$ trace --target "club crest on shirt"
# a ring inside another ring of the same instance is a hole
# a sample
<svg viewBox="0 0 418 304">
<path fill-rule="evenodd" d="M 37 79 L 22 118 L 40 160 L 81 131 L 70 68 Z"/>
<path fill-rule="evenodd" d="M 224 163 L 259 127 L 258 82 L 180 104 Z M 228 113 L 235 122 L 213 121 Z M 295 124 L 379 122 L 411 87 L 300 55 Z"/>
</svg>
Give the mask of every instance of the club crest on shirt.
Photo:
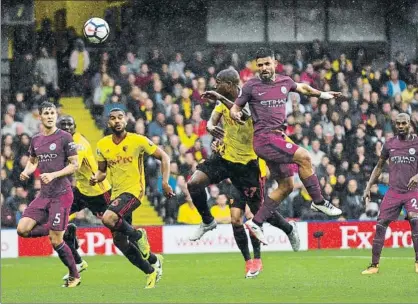
<svg viewBox="0 0 418 304">
<path fill-rule="evenodd" d="M 124 152 L 126 152 L 128 148 L 128 146 L 125 146 L 122 148 Z"/>
<path fill-rule="evenodd" d="M 410 148 L 409 150 L 409 154 L 412 155 L 414 155 L 416 151 L 414 148 Z"/>
<path fill-rule="evenodd" d="M 53 151 L 56 149 L 56 144 L 54 143 L 52 143 L 49 147 L 50 150 Z"/>
<path fill-rule="evenodd" d="M 291 149 L 293 145 L 291 143 L 287 143 L 286 146 L 286 148 Z"/>
<path fill-rule="evenodd" d="M 281 92 L 284 94 L 288 93 L 287 92 L 287 91 L 286 87 L 282 86 L 281 88 Z"/>
</svg>

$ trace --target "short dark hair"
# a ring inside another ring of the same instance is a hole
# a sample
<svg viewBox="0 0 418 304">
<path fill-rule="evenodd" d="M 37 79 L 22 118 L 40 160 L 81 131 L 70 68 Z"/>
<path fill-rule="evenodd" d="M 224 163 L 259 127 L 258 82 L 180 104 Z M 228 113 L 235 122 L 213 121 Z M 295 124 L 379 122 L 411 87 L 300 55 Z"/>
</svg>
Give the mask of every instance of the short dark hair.
<svg viewBox="0 0 418 304">
<path fill-rule="evenodd" d="M 272 57 L 273 59 L 275 58 L 275 54 L 273 50 L 269 48 L 263 47 L 259 49 L 258 50 L 256 53 L 256 60 L 260 58 Z"/>
<path fill-rule="evenodd" d="M 119 108 L 112 108 L 109 112 L 109 117 L 111 113 L 116 112 L 121 112 L 125 115 L 126 114 L 125 111 Z"/>
<path fill-rule="evenodd" d="M 238 72 L 233 68 L 230 68 L 222 70 L 217 74 L 216 78 L 220 80 L 220 81 L 229 82 L 234 83 L 232 84 L 238 85 L 240 81 L 240 77 Z"/>
<path fill-rule="evenodd" d="M 40 106 L 38 108 L 39 114 L 42 114 L 43 110 L 47 108 L 52 108 L 56 109 L 55 103 L 54 105 L 53 103 L 47 101 L 43 101 L 45 102 L 42 102 Z"/>
</svg>

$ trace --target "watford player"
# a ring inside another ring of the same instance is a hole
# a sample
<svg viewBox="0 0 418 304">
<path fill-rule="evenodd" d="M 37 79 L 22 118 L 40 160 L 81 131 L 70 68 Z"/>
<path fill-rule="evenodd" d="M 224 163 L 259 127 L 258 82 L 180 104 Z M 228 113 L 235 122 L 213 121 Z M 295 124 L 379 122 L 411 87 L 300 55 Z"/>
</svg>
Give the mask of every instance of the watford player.
<svg viewBox="0 0 418 304">
<path fill-rule="evenodd" d="M 168 197 L 174 196 L 173 190 L 168 183 L 170 172 L 170 158 L 166 153 L 146 137 L 126 131 L 127 121 L 125 111 L 115 108 L 110 111 L 108 118 L 108 126 L 111 130 L 112 134 L 101 139 L 97 144 L 97 150 L 98 170 L 90 177 L 90 184 L 95 185 L 105 180 L 109 170 L 110 176 L 109 181 L 112 187 L 111 203 L 103 215 L 102 221 L 104 225 L 112 231 L 114 243 L 130 262 L 144 272 L 147 276 L 145 288 L 154 288 L 162 274 L 162 257 L 151 253 L 145 230 L 136 230 L 131 224 L 132 212 L 139 207 L 145 192 L 144 157 L 145 152 L 161 161 L 163 193 Z"/>
</svg>

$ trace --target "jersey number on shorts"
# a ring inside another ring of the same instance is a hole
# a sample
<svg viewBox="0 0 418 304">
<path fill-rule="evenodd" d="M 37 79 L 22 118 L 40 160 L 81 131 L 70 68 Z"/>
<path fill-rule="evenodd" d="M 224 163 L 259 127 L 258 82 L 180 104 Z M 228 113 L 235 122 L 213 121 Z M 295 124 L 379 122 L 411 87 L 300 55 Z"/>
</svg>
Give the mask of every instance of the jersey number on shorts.
<svg viewBox="0 0 418 304">
<path fill-rule="evenodd" d="M 247 197 L 252 198 L 253 198 L 254 195 L 257 190 L 257 187 L 250 187 L 252 188 L 248 188 L 244 190 L 244 193 Z"/>
<path fill-rule="evenodd" d="M 61 221 L 60 216 L 61 214 L 60 213 L 56 213 L 53 223 L 53 227 L 54 226 L 58 225 Z"/>
<path fill-rule="evenodd" d="M 414 198 L 412 200 L 411 198 L 412 207 L 413 207 L 418 210 L 417 200 Z"/>
</svg>

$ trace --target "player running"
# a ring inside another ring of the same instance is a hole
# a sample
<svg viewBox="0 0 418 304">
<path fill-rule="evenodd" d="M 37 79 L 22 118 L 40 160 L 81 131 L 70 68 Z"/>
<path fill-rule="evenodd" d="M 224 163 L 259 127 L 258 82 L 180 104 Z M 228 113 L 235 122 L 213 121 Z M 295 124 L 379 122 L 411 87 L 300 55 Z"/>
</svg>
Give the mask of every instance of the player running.
<svg viewBox="0 0 418 304">
<path fill-rule="evenodd" d="M 388 140 L 383 146 L 381 155 L 377 164 L 373 171 L 365 190 L 363 197 L 366 204 L 370 202 L 370 189 L 377 181 L 387 160 L 389 160 L 389 190 L 385 195 L 380 207 L 380 211 L 376 226 L 376 232 L 373 240 L 372 251 L 372 261 L 370 265 L 362 274 L 375 274 L 379 272 L 379 262 L 382 249 L 384 245 L 385 237 L 387 228 L 392 221 L 397 219 L 403 206 L 405 207 L 411 228 L 411 236 L 413 243 L 415 254 L 415 272 L 418 273 L 418 191 L 417 187 L 418 183 L 418 163 L 417 159 L 418 145 L 418 138 L 416 134 L 412 134 L 410 116 L 405 113 L 397 114 L 396 121 L 396 126 L 397 136 Z"/>
<path fill-rule="evenodd" d="M 330 99 L 340 96 L 340 92 L 322 92 L 302 83 L 296 83 L 288 76 L 276 75 L 275 70 L 277 63 L 273 51 L 269 49 L 261 48 L 256 55 L 256 62 L 259 72 L 259 76 L 250 80 L 244 85 L 240 94 L 230 112 L 231 118 L 242 124 L 243 107 L 248 103 L 251 111 L 254 128 L 254 149 L 256 154 L 266 161 L 271 173 L 279 184 L 286 168 L 286 164 L 296 163 L 299 167 L 299 174 L 306 189 L 313 200 L 311 209 L 322 212 L 330 216 L 338 216 L 343 212 L 322 197 L 319 181 L 313 169 L 310 155 L 307 150 L 293 143 L 287 142 L 282 126 L 286 123 L 286 104 L 289 91 L 295 91 L 308 96 L 316 96 L 323 99 Z M 288 195 L 287 188 L 279 187 L 266 197 L 263 205 L 252 220 L 246 222 L 247 227 L 261 242 L 265 243 L 264 236 L 260 225 L 267 220 L 283 199 Z"/>
<path fill-rule="evenodd" d="M 90 185 L 89 180 L 92 174 L 98 170 L 98 167 L 90 144 L 85 137 L 76 131 L 76 125 L 73 117 L 66 115 L 61 117 L 58 123 L 59 128 L 71 134 L 75 143 L 77 148 L 79 169 L 75 172 L 76 185 L 73 189 L 74 201 L 71 207 L 69 222 L 75 218 L 76 213 L 88 207 L 97 217 L 101 218 L 107 209 L 110 202 L 111 192 L 111 187 L 106 178 L 104 181 L 93 186 Z M 81 258 L 77 250 L 79 248 L 78 241 L 76 237 L 76 226 L 70 222 L 64 235 L 64 240 L 70 248 L 75 260 L 78 272 L 80 273 L 88 268 L 87 262 Z M 63 281 L 68 279 L 69 273 L 63 277 Z"/>
<path fill-rule="evenodd" d="M 264 184 L 261 174 L 258 158 L 253 149 L 252 137 L 253 129 L 251 120 L 247 121 L 242 125 L 236 123 L 229 117 L 229 110 L 222 102 L 214 108 L 207 126 L 208 131 L 215 137 L 223 141 L 218 153 L 214 153 L 209 159 L 200 164 L 188 183 L 188 188 L 193 201 L 202 217 L 203 222 L 191 237 L 193 241 L 200 239 L 206 232 L 216 228 L 217 224 L 210 212 L 208 207 L 205 189 L 209 184 L 218 183 L 230 177 L 233 184 L 241 194 L 241 199 L 234 202 L 231 208 L 231 217 L 234 236 L 238 247 L 242 254 L 246 263 L 245 270 L 246 278 L 256 277 L 263 268 L 260 256 L 260 242 L 254 236 L 250 236 L 255 258 L 251 260 L 248 244 L 248 238 L 243 225 L 243 215 L 247 203 L 253 214 L 258 211 L 263 200 Z M 219 100 L 225 97 L 233 100 L 238 96 L 239 74 L 235 69 L 226 69 L 217 74 L 217 91 L 207 91 L 203 97 L 213 100 Z M 289 223 L 276 211 L 268 221 L 272 225 L 281 229 L 288 235 L 291 245 L 296 252 L 299 248 L 300 242 L 295 222 Z M 293 171 L 289 168 L 280 177 L 279 185 L 288 195 L 293 189 Z M 218 126 L 222 118 L 225 130 Z"/>
<path fill-rule="evenodd" d="M 69 269 L 69 276 L 63 287 L 76 287 L 81 283 L 79 274 L 71 250 L 63 240 L 64 233 L 68 222 L 68 217 L 73 201 L 73 195 L 71 187 L 71 180 L 67 177 L 77 171 L 78 166 L 77 151 L 76 146 L 70 134 L 56 127 L 57 115 L 57 111 L 55 105 L 49 102 L 43 102 L 39 108 L 40 117 L 43 128 L 43 132 L 36 135 L 32 138 L 29 150 L 29 154 L 30 158 L 24 170 L 20 175 L 20 180 L 24 181 L 28 180 L 29 176 L 39 167 L 41 174 L 41 190 L 39 195 L 32 201 L 24 212 L 18 224 L 17 230 L 18 236 L 31 238 L 49 236 L 52 245 L 54 249 L 63 263 Z"/>
<path fill-rule="evenodd" d="M 132 212 L 139 207 L 145 192 L 144 159 L 144 152 L 162 161 L 163 192 L 168 198 L 175 195 L 168 183 L 170 172 L 170 157 L 146 137 L 125 131 L 127 123 L 125 111 L 115 108 L 110 111 L 108 125 L 113 134 L 105 137 L 97 143 L 98 171 L 90 179 L 90 184 L 95 185 L 105 180 L 107 170 L 109 170 L 112 189 L 111 203 L 102 218 L 103 224 L 112 231 L 114 243 L 129 260 L 134 265 L 143 271 L 147 276 L 146 288 L 154 288 L 156 283 L 161 278 L 162 272 L 161 261 L 150 250 L 145 230 L 135 230 L 130 223 Z M 154 269 L 152 263 L 156 265 Z"/>
</svg>

